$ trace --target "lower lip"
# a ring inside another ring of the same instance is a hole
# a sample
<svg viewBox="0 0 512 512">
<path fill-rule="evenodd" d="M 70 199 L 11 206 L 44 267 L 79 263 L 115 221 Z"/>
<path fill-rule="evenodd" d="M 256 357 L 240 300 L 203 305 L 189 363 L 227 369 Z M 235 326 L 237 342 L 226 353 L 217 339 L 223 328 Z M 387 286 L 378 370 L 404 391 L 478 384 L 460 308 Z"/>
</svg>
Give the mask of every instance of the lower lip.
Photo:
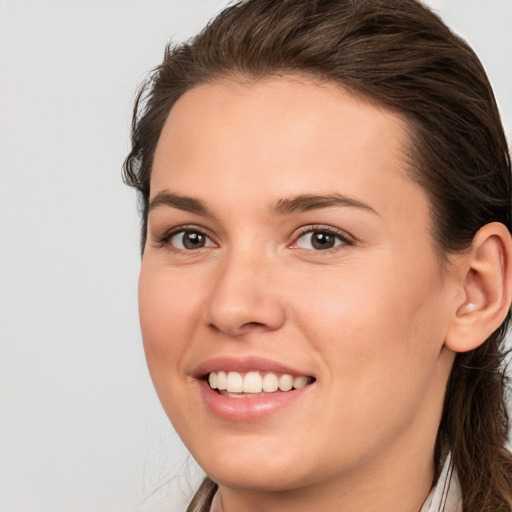
<svg viewBox="0 0 512 512">
<path fill-rule="evenodd" d="M 305 395 L 314 384 L 310 384 L 300 389 L 283 392 L 278 392 L 250 397 L 241 397 L 233 398 L 222 395 L 212 389 L 207 382 L 199 379 L 198 383 L 203 400 L 210 410 L 217 416 L 223 419 L 236 422 L 250 422 L 264 419 L 276 413 L 293 405 Z"/>
</svg>

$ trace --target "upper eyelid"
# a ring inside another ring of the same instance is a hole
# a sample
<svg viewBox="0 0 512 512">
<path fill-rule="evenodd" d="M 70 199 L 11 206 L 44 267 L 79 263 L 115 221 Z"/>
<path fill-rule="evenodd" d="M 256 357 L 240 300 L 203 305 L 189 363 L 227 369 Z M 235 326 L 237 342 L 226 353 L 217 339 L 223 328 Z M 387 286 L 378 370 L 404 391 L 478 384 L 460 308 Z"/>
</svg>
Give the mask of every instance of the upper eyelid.
<svg viewBox="0 0 512 512">
<path fill-rule="evenodd" d="M 296 230 L 296 234 L 293 235 L 293 239 L 292 243 L 296 241 L 300 237 L 305 234 L 313 232 L 326 232 L 332 234 L 341 238 L 349 242 L 354 243 L 358 240 L 352 235 L 346 231 L 332 226 L 324 225 L 310 225 L 308 226 L 304 226 Z"/>
<path fill-rule="evenodd" d="M 164 230 L 162 234 L 155 235 L 155 240 L 159 243 L 167 242 L 174 236 L 182 232 L 196 232 L 202 234 L 208 238 L 217 245 L 218 243 L 215 238 L 208 229 L 194 225 L 180 225 Z"/>
<path fill-rule="evenodd" d="M 294 231 L 290 237 L 291 241 L 286 245 L 290 246 L 297 242 L 300 237 L 308 233 L 317 232 L 326 232 L 338 237 L 349 244 L 353 244 L 357 242 L 356 238 L 348 232 L 342 229 L 333 226 L 321 224 L 313 224 L 309 225 L 304 225 L 294 230 Z M 217 238 L 209 229 L 193 224 L 187 224 L 183 225 L 180 225 L 164 230 L 162 234 L 155 235 L 154 238 L 157 243 L 167 243 L 172 237 L 181 232 L 197 232 L 209 238 L 217 246 L 220 244 Z"/>
</svg>

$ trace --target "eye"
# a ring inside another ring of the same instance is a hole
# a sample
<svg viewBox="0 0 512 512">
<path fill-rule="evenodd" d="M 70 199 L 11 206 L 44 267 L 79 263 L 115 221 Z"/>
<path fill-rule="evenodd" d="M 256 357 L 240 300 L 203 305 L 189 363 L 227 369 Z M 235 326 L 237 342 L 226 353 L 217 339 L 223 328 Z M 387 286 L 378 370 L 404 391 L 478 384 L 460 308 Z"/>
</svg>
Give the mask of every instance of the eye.
<svg viewBox="0 0 512 512">
<path fill-rule="evenodd" d="M 172 233 L 168 238 L 168 242 L 173 248 L 186 251 L 215 246 L 214 242 L 206 235 L 200 231 L 190 230 L 183 230 Z"/>
<path fill-rule="evenodd" d="M 310 230 L 303 233 L 297 238 L 294 244 L 294 248 L 319 251 L 332 249 L 341 245 L 352 245 L 352 242 L 347 238 L 340 234 L 327 230 L 315 229 L 317 230 Z"/>
</svg>

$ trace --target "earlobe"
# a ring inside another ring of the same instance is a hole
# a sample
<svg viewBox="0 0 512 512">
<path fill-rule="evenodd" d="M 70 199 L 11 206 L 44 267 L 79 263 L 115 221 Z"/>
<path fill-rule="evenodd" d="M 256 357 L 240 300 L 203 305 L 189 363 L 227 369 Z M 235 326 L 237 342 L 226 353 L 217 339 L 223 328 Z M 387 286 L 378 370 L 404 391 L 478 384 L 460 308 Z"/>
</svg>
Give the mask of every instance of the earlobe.
<svg viewBox="0 0 512 512">
<path fill-rule="evenodd" d="M 454 352 L 466 352 L 477 348 L 498 328 L 505 318 L 510 307 L 512 292 L 512 239 L 508 230 L 503 224 L 495 222 L 484 226 L 475 235 L 470 251 L 459 260 L 463 271 L 460 285 L 463 290 L 461 303 L 455 304 L 453 317 L 447 335 L 445 345 Z"/>
</svg>

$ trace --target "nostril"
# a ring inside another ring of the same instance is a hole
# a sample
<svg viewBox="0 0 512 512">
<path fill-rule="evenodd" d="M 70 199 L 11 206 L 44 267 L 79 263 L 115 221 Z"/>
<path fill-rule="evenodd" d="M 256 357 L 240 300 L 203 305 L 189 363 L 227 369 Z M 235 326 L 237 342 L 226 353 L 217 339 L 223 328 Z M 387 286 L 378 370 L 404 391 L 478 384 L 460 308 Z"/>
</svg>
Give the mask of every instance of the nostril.
<svg viewBox="0 0 512 512">
<path fill-rule="evenodd" d="M 240 336 L 252 331 L 271 331 L 275 329 L 273 327 L 261 322 L 247 322 L 235 327 L 226 325 L 226 324 L 219 326 L 214 323 L 209 323 L 208 326 L 212 331 L 217 332 L 224 332 L 236 337 L 236 336 Z"/>
<path fill-rule="evenodd" d="M 267 328 L 268 327 L 264 324 L 259 322 L 249 322 L 244 324 L 239 328 L 242 329 L 263 328 Z"/>
</svg>

